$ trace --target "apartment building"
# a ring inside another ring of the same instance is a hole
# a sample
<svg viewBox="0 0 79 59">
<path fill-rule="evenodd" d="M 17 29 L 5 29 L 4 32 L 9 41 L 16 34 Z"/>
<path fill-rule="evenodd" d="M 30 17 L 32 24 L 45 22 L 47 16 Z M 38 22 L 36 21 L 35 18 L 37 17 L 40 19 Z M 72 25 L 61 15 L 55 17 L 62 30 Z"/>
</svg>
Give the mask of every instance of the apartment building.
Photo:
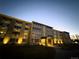
<svg viewBox="0 0 79 59">
<path fill-rule="evenodd" d="M 51 40 L 49 39 L 53 38 L 53 29 L 52 31 L 53 28 L 49 26 L 43 24 L 33 21 L 32 24 L 32 37 L 31 35 L 32 39 L 32 43 L 37 45 L 37 44 L 41 43 L 39 44 L 45 45 L 51 42 Z M 48 37 L 49 40 L 47 40 Z M 44 39 L 44 40 L 43 41 L 43 39 Z"/>
<path fill-rule="evenodd" d="M 42 24 L 38 23 L 33 21 L 32 23 L 32 27 L 31 38 L 31 43 L 32 45 L 37 44 L 35 45 L 39 44 L 39 42 L 42 36 L 42 28 L 43 28 Z"/>
<path fill-rule="evenodd" d="M 26 21 L 21 20 L 13 17 L 1 14 L 0 15 L 0 43 L 4 44 L 8 44 L 6 43 L 11 44 L 27 44 L 25 43 L 30 44 L 28 43 L 30 39 L 31 27 L 31 23 Z"/>
<path fill-rule="evenodd" d="M 63 35 L 62 33 L 63 38 L 63 42 L 67 44 L 71 43 L 70 35 L 69 32 L 63 31 Z"/>
<path fill-rule="evenodd" d="M 57 44 L 63 44 L 63 38 L 62 33 L 64 32 L 57 30 L 54 29 L 54 45 Z"/>
<path fill-rule="evenodd" d="M 70 36 L 68 32 L 62 31 L 57 30 L 53 29 L 53 27 L 40 23 L 34 21 L 30 22 L 29 22 L 22 20 L 9 16 L 2 14 L 0 14 L 0 43 L 3 44 L 26 44 L 37 45 L 52 46 L 56 44 L 63 44 L 63 42 L 66 43 L 70 42 Z"/>
<path fill-rule="evenodd" d="M 71 41 L 70 38 L 70 37 L 69 33 L 64 31 L 54 30 L 54 44 L 60 44 L 67 43 Z"/>
</svg>

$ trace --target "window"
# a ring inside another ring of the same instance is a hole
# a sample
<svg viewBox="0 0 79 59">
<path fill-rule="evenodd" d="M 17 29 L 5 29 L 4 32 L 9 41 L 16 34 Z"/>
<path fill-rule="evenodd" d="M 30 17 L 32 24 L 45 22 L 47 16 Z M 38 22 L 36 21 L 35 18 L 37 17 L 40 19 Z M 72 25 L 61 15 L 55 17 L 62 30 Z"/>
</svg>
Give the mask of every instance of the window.
<svg viewBox="0 0 79 59">
<path fill-rule="evenodd" d="M 25 28 L 24 32 L 27 33 L 29 32 L 29 29 L 27 28 Z"/>
<path fill-rule="evenodd" d="M 16 21 L 15 25 L 18 26 L 22 26 L 22 22 L 20 21 Z"/>
<path fill-rule="evenodd" d="M 15 26 L 16 29 L 21 29 L 21 27 L 19 26 Z"/>
</svg>

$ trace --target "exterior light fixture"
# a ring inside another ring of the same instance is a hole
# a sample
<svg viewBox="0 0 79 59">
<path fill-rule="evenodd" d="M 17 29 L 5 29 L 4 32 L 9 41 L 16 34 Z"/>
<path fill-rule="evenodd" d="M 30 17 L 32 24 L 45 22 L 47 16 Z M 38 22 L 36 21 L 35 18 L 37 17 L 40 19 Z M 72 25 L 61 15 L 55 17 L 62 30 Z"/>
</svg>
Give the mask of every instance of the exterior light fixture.
<svg viewBox="0 0 79 59">
<path fill-rule="evenodd" d="M 3 34 L 5 32 L 1 31 L 0 33 Z"/>
<path fill-rule="evenodd" d="M 60 41 L 58 39 L 58 44 L 60 44 Z"/>
<path fill-rule="evenodd" d="M 22 44 L 22 38 L 19 38 L 17 43 L 20 44 Z"/>
<path fill-rule="evenodd" d="M 3 44 L 7 44 L 9 42 L 10 38 L 9 37 L 5 37 L 3 40 Z"/>
</svg>

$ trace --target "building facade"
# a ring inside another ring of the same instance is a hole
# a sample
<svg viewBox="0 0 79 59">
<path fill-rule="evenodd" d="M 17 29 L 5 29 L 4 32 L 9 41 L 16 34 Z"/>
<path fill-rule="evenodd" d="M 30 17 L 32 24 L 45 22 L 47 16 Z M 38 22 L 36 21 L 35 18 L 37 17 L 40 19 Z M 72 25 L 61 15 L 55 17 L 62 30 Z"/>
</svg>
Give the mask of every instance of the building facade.
<svg viewBox="0 0 79 59">
<path fill-rule="evenodd" d="M 54 29 L 54 45 L 57 44 L 55 45 L 59 44 L 63 44 L 63 38 L 62 33 L 64 32 L 57 30 Z"/>
<path fill-rule="evenodd" d="M 25 21 L 12 17 L 1 14 L 0 15 L 0 21 L 1 19 L 0 24 L 0 39 L 1 43 L 6 44 L 9 42 L 9 44 L 15 44 L 13 43 L 18 44 L 26 44 L 30 39 L 31 25 L 31 23 L 26 21 Z"/>
<path fill-rule="evenodd" d="M 71 42 L 70 36 L 69 32 L 63 31 L 63 35 L 62 33 L 63 38 L 63 42 L 66 44 L 72 43 Z"/>
<path fill-rule="evenodd" d="M 45 45 L 48 43 L 52 41 L 50 39 L 53 38 L 53 29 L 52 31 L 53 28 L 49 26 L 36 22 L 33 21 L 32 24 L 32 37 L 31 35 L 32 39 L 32 43 L 35 44 L 39 44 L 42 45 L 40 44 Z M 48 41 L 47 38 L 49 38 L 49 39 Z M 45 38 L 44 40 L 42 39 Z"/>
<path fill-rule="evenodd" d="M 12 17 L 6 15 L 0 14 L 0 21 L 1 19 L 0 24 L 0 43 L 5 44 L 25 44 L 36 45 L 51 46 L 51 47 L 56 44 L 61 44 L 70 42 L 70 36 L 68 32 L 61 31 L 53 29 L 52 27 L 44 24 L 39 23 L 34 21 L 30 22 L 25 21 Z"/>
<path fill-rule="evenodd" d="M 61 44 L 66 43 L 70 43 L 71 39 L 70 41 L 70 37 L 69 33 L 64 31 L 54 30 L 54 44 Z"/>
<path fill-rule="evenodd" d="M 42 28 L 43 28 L 42 24 L 38 23 L 33 21 L 32 23 L 32 27 L 31 36 L 31 44 L 33 45 L 35 45 L 33 44 L 38 45 L 40 40 L 42 36 Z"/>
</svg>

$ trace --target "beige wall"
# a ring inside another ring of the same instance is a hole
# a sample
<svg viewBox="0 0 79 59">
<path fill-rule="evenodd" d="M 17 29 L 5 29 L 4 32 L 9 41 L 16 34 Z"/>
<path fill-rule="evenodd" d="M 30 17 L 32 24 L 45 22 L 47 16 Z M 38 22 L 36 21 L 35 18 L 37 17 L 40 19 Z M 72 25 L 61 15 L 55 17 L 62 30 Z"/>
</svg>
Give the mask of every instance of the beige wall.
<svg viewBox="0 0 79 59">
<path fill-rule="evenodd" d="M 6 15 L 2 15 L 2 14 L 0 14 L 0 18 L 1 19 L 4 26 L 0 25 L 0 30 L 1 28 L 4 28 L 4 30 L 6 30 L 6 33 L 5 36 L 4 36 L 5 38 L 2 39 L 5 41 L 4 39 L 6 38 L 6 36 L 10 38 L 9 43 L 17 43 L 18 41 L 21 42 L 22 41 L 22 43 L 26 43 L 27 42 L 27 40 L 29 37 L 31 35 L 29 33 L 30 33 L 31 27 L 30 26 L 27 26 L 27 25 L 31 25 L 31 23 L 26 21 L 24 21 L 16 18 L 13 18 L 14 17 L 6 16 Z M 24 33 L 27 32 L 28 35 L 27 35 L 28 38 L 25 38 L 25 41 L 23 42 L 24 36 L 25 34 Z M 28 31 L 26 31 L 26 29 L 25 28 L 28 28 Z M 6 25 L 8 25 L 7 27 Z M 26 25 L 26 24 L 28 24 Z M 5 27 L 4 27 L 5 26 Z M 3 31 L 4 32 L 4 31 Z"/>
</svg>

